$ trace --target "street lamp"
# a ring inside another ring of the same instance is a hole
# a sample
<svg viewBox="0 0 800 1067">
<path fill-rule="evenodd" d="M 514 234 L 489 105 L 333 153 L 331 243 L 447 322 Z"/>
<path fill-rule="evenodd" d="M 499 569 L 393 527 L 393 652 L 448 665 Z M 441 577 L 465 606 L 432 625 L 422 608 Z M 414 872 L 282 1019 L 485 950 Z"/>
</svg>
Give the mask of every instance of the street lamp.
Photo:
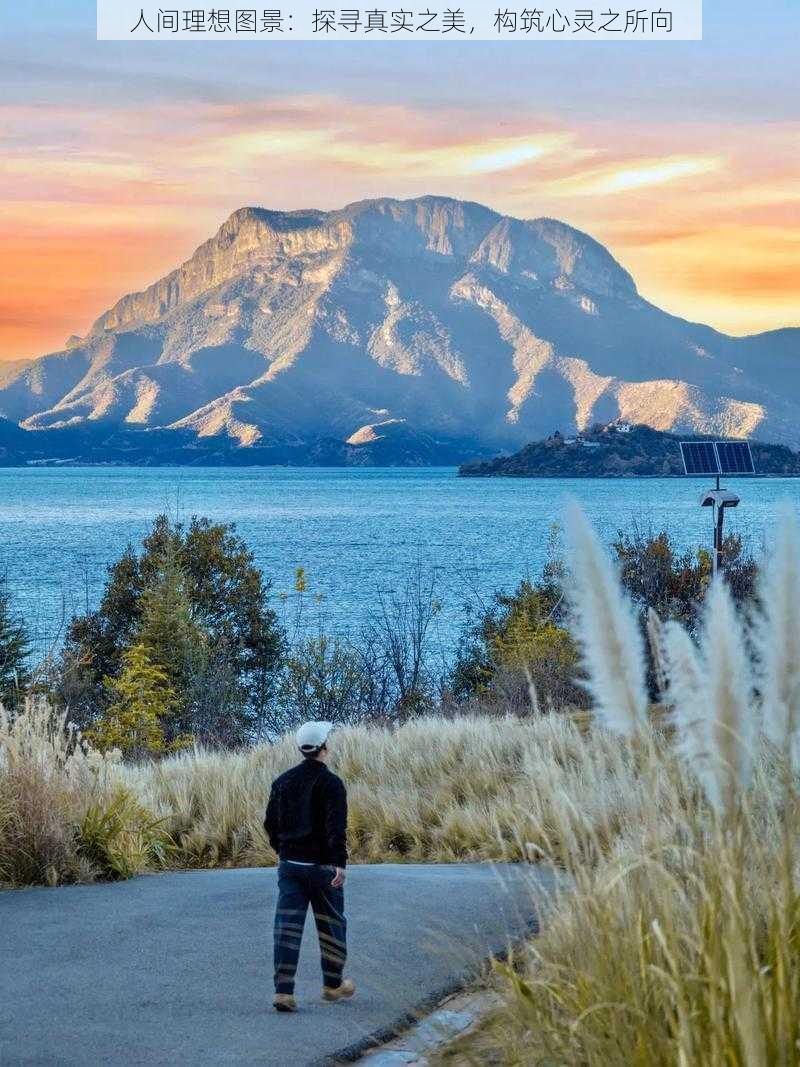
<svg viewBox="0 0 800 1067">
<path fill-rule="evenodd" d="M 736 475 L 753 475 L 755 471 L 749 444 L 745 441 L 727 441 L 721 442 L 694 441 L 680 443 L 681 452 L 685 474 L 692 476 L 707 474 L 715 476 L 716 487 L 701 494 L 699 502 L 702 507 L 712 507 L 713 525 L 712 573 L 716 575 L 720 567 L 723 538 L 723 527 L 725 510 L 739 506 L 740 499 L 734 492 L 719 488 L 721 474 Z"/>
<path fill-rule="evenodd" d="M 716 490 L 710 490 L 701 494 L 700 503 L 703 507 L 712 507 L 712 512 L 714 523 L 712 565 L 712 572 L 715 577 L 718 572 L 723 541 L 723 525 L 725 508 L 736 508 L 741 500 L 735 493 L 717 488 Z"/>
</svg>

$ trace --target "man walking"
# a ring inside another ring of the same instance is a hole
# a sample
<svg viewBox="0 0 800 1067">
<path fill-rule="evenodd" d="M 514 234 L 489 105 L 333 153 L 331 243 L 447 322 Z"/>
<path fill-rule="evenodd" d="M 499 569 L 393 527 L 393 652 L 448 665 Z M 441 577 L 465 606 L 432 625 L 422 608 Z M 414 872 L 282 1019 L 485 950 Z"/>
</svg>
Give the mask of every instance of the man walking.
<svg viewBox="0 0 800 1067">
<path fill-rule="evenodd" d="M 264 824 L 271 845 L 279 856 L 278 893 L 274 930 L 275 1008 L 283 1013 L 298 1010 L 293 988 L 308 905 L 312 908 L 319 938 L 323 979 L 323 999 L 333 1001 L 349 998 L 356 992 L 353 982 L 342 977 L 346 956 L 346 923 L 343 892 L 346 864 L 347 799 L 344 783 L 326 767 L 331 723 L 312 721 L 304 724 L 296 733 L 296 743 L 303 757 L 302 762 L 277 778 L 272 786 Z"/>
</svg>

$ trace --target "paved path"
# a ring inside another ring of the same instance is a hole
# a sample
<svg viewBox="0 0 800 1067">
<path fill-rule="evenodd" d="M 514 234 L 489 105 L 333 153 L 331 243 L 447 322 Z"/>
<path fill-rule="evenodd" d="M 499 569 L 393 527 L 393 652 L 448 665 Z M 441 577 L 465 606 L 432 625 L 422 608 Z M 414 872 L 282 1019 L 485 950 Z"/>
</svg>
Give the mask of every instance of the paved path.
<svg viewBox="0 0 800 1067">
<path fill-rule="evenodd" d="M 549 873 L 530 868 L 481 865 L 375 865 L 350 868 L 346 891 L 351 959 L 347 972 L 359 986 L 355 1000 L 331 1005 L 321 1001 L 318 953 L 312 918 L 307 921 L 296 990 L 302 1009 L 294 1016 L 271 1011 L 271 923 L 277 885 L 274 868 L 170 873 L 119 884 L 0 892 L 0 1062 L 4 1065 L 168 1064 L 173 1065 L 259 1064 L 287 1067 L 331 1063 L 369 1045 L 372 1037 L 398 1023 L 404 1016 L 450 991 L 480 960 L 526 932 L 534 920 L 535 902 L 553 886 Z"/>
</svg>

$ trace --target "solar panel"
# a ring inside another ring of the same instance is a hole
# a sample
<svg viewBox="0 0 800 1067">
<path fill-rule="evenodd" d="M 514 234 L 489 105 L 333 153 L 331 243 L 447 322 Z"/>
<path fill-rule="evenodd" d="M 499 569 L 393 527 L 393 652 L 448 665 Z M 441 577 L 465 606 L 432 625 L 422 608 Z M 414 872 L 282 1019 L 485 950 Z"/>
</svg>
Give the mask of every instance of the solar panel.
<svg viewBox="0 0 800 1067">
<path fill-rule="evenodd" d="M 712 442 L 679 442 L 686 475 L 696 475 L 707 474 L 716 475 L 721 473 L 716 451 Z"/>
<path fill-rule="evenodd" d="M 745 441 L 726 441 L 715 443 L 720 472 L 724 474 L 754 474 L 755 470 L 749 443 Z"/>
</svg>

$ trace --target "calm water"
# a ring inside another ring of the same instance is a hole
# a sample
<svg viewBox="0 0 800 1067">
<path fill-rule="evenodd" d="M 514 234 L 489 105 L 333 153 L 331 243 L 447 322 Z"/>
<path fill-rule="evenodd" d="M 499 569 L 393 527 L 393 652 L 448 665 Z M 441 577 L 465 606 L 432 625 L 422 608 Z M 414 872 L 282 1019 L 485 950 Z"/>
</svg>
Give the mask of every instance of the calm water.
<svg viewBox="0 0 800 1067">
<path fill-rule="evenodd" d="M 458 479 L 452 469 L 398 470 L 37 468 L 0 470 L 0 569 L 41 650 L 58 637 L 68 616 L 98 602 L 106 567 L 129 542 L 138 542 L 160 510 L 185 519 L 195 513 L 235 524 L 276 591 L 290 594 L 281 610 L 292 624 L 298 602 L 292 593 L 295 567 L 307 569 L 306 620 L 323 612 L 327 626 L 341 631 L 358 624 L 368 612 L 377 592 L 400 585 L 418 563 L 435 572 L 445 610 L 440 622 L 443 642 L 450 642 L 458 628 L 462 603 L 475 594 L 488 598 L 495 589 L 511 589 L 521 577 L 538 572 L 544 559 L 549 526 L 561 518 L 566 499 L 577 497 L 606 539 L 634 522 L 657 529 L 668 528 L 683 545 L 709 544 L 711 513 L 696 503 L 705 482 L 686 479 L 558 480 Z M 733 480 L 743 504 L 728 516 L 729 528 L 744 534 L 756 552 L 769 539 L 775 505 L 783 498 L 800 505 L 800 480 Z M 314 593 L 324 594 L 321 607 L 312 602 Z"/>
</svg>

